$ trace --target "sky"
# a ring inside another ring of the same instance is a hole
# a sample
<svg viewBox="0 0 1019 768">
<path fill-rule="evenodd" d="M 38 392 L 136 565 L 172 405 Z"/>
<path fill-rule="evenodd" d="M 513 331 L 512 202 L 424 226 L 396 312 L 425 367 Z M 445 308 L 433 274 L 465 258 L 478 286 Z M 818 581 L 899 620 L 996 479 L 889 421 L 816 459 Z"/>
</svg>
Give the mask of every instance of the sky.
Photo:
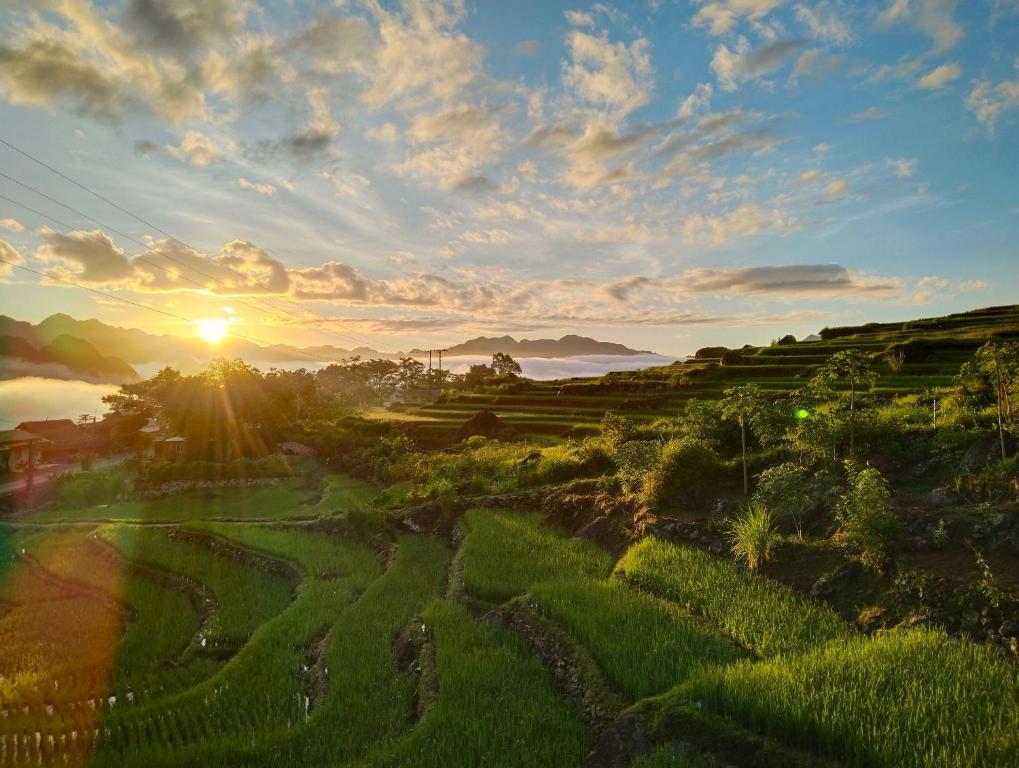
<svg viewBox="0 0 1019 768">
<path fill-rule="evenodd" d="M 195 334 L 197 319 L 225 320 L 231 333 L 266 342 L 402 350 L 444 346 L 481 334 L 535 338 L 577 333 L 679 356 L 709 344 L 765 343 L 788 332 L 801 337 L 825 326 L 912 318 L 1016 301 L 1019 279 L 1019 0 L 886 0 L 872 4 L 834 0 L 713 0 L 599 3 L 338 0 L 314 2 L 0 0 L 0 313 L 35 322 L 56 311 L 161 333 Z"/>
</svg>

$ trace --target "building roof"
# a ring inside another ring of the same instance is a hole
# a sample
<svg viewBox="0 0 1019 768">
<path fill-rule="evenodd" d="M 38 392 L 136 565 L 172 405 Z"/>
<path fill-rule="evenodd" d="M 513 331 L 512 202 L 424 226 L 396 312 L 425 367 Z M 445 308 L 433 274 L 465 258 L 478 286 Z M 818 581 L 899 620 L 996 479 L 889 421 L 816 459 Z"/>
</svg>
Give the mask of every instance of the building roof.
<svg viewBox="0 0 1019 768">
<path fill-rule="evenodd" d="M 49 438 L 54 436 L 61 437 L 72 436 L 77 436 L 79 429 L 78 425 L 71 419 L 52 419 L 54 420 L 26 421 L 17 425 L 17 429 L 25 430 L 37 435 Z"/>
<path fill-rule="evenodd" d="M 10 430 L 0 430 L 0 445 L 7 445 L 19 443 L 50 442 L 45 438 L 20 428 Z"/>
</svg>

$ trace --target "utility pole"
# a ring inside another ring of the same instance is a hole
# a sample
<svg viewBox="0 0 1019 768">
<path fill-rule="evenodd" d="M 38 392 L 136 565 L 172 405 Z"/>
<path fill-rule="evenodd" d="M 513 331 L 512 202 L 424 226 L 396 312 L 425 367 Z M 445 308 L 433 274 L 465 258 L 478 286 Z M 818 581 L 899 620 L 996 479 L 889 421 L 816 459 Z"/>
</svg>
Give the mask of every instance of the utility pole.
<svg viewBox="0 0 1019 768">
<path fill-rule="evenodd" d="M 428 371 L 429 389 L 429 397 L 433 399 L 433 386 L 432 367 L 433 353 L 437 353 L 438 365 L 438 374 L 441 383 L 442 375 L 442 353 L 448 351 L 448 349 L 428 349 L 429 357 Z"/>
</svg>

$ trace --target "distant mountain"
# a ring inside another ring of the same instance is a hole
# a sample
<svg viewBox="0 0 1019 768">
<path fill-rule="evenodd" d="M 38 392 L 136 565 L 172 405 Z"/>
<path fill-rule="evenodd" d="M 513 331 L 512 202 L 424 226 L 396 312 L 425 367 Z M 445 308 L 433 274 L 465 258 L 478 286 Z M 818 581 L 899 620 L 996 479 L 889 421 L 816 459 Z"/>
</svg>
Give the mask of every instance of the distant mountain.
<svg viewBox="0 0 1019 768">
<path fill-rule="evenodd" d="M 10 379 L 13 360 L 66 367 L 58 378 L 88 378 L 105 381 L 127 381 L 138 377 L 131 365 L 166 364 L 185 370 L 200 370 L 213 358 L 239 358 L 252 363 L 325 363 L 351 357 L 399 359 L 404 353 L 383 353 L 365 346 L 349 349 L 327 345 L 299 348 L 282 345 L 263 345 L 230 336 L 213 346 L 196 337 L 188 338 L 171 334 L 155 335 L 138 329 L 117 327 L 95 319 L 80 320 L 59 312 L 35 325 L 0 315 L 0 354 L 8 358 L 3 376 Z M 510 336 L 475 338 L 450 347 L 444 355 L 487 356 L 500 352 L 515 356 L 552 359 L 592 355 L 630 356 L 647 353 L 618 344 L 575 335 L 567 335 L 557 339 L 517 340 Z M 428 350 L 414 349 L 408 355 L 426 359 Z M 50 350 L 45 360 L 32 358 L 44 349 Z"/>
<path fill-rule="evenodd" d="M 110 383 L 119 384 L 136 381 L 140 378 L 137 372 L 121 358 L 102 354 L 88 342 L 62 333 L 44 346 L 36 346 L 31 339 L 22 336 L 0 335 L 0 378 L 12 378 L 35 375 L 53 378 L 84 380 L 100 383 Z"/>
<path fill-rule="evenodd" d="M 557 339 L 517 340 L 510 336 L 492 337 L 478 337 L 449 348 L 443 353 L 448 356 L 486 356 L 498 353 L 508 354 L 517 357 L 560 358 L 593 355 L 609 355 L 624 356 L 646 354 L 653 354 L 645 350 L 636 350 L 621 344 L 570 334 Z M 427 350 L 413 349 L 409 355 L 416 357 L 427 355 Z"/>
</svg>

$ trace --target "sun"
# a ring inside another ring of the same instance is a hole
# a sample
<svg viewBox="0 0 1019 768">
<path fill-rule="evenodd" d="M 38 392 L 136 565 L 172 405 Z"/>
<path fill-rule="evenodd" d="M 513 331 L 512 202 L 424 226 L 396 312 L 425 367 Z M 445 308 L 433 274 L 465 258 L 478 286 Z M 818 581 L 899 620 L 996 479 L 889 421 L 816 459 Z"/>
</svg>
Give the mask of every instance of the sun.
<svg viewBox="0 0 1019 768">
<path fill-rule="evenodd" d="M 202 339 L 211 344 L 215 344 L 223 340 L 228 334 L 227 321 L 222 319 L 205 319 L 196 321 L 198 328 L 198 334 Z"/>
</svg>

